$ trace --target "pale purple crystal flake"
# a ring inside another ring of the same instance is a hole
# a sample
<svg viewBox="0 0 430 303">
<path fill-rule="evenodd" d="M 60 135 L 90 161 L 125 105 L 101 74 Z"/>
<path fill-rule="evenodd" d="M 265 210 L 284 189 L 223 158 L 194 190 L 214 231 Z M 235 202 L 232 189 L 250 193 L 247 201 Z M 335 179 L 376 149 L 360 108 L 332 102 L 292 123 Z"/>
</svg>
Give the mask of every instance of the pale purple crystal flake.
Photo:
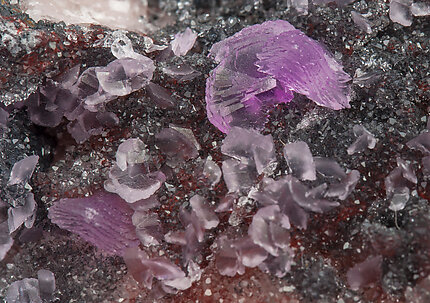
<svg viewBox="0 0 430 303">
<path fill-rule="evenodd" d="M 380 281 L 382 274 L 382 256 L 370 256 L 364 261 L 355 265 L 355 266 L 348 270 L 347 275 L 347 280 L 349 285 L 351 289 L 356 290 L 377 282 Z"/>
<path fill-rule="evenodd" d="M 39 157 L 34 155 L 25 158 L 15 163 L 12 169 L 8 183 L 8 186 L 15 185 L 19 183 L 23 183 L 25 184 L 30 178 L 38 162 L 39 158 Z"/>
<path fill-rule="evenodd" d="M 89 197 L 69 199 L 59 199 L 49 210 L 48 217 L 61 228 L 70 231 L 79 235 L 85 240 L 110 254 L 117 255 L 122 255 L 126 248 L 138 246 L 139 241 L 136 235 L 135 227 L 132 222 L 132 217 L 133 211 L 125 201 L 115 194 L 100 191 Z"/>
<path fill-rule="evenodd" d="M 367 149 L 374 149 L 378 140 L 366 129 L 361 125 L 354 125 L 353 130 L 354 134 L 358 137 L 354 143 L 349 146 L 347 150 L 348 155 L 351 155 L 355 153 L 361 152 Z"/>
<path fill-rule="evenodd" d="M 176 34 L 174 40 L 171 41 L 171 45 L 173 53 L 177 56 L 183 56 L 187 54 L 189 50 L 191 50 L 194 45 L 197 38 L 197 34 L 193 32 L 190 28 L 187 28 L 184 32 Z"/>
<path fill-rule="evenodd" d="M 410 26 L 412 25 L 413 17 L 411 10 L 411 6 L 413 2 L 412 0 L 391 0 L 390 5 L 389 16 L 392 21 L 400 24 L 404 26 Z"/>
<path fill-rule="evenodd" d="M 342 68 L 321 45 L 294 28 L 289 22 L 278 20 L 248 27 L 233 36 L 215 44 L 209 53 L 219 64 L 212 72 L 207 81 L 206 90 L 206 100 L 207 114 L 210 122 L 223 132 L 227 133 L 232 126 L 261 129 L 267 119 L 268 111 L 276 104 L 290 102 L 293 98 L 293 91 L 305 95 L 318 104 L 334 109 L 348 108 L 350 100 L 348 82 L 350 78 Z"/>
<path fill-rule="evenodd" d="M 357 26 L 360 29 L 368 34 L 371 34 L 372 32 L 371 24 L 370 23 L 366 17 L 359 13 L 355 11 L 353 11 L 352 10 L 351 15 L 353 21 Z"/>
<path fill-rule="evenodd" d="M 316 180 L 316 169 L 314 161 L 310 150 L 307 144 L 301 140 L 297 142 L 291 143 L 285 145 L 283 150 L 284 156 L 291 170 L 293 175 L 297 177 L 301 180 Z"/>
</svg>

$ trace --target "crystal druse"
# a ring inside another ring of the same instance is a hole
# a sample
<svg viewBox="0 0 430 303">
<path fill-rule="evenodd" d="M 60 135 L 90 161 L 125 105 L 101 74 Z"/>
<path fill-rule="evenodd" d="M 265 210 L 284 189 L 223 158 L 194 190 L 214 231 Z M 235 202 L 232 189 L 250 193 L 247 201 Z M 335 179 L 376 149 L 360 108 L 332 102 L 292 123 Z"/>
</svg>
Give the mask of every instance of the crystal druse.
<svg viewBox="0 0 430 303">
<path fill-rule="evenodd" d="M 286 21 L 279 20 L 265 22 L 261 24 L 248 27 L 228 38 L 213 45 L 210 51 L 210 55 L 219 64 L 212 72 L 206 82 L 206 107 L 209 120 L 222 132 L 228 132 L 232 126 L 237 126 L 260 129 L 266 121 L 269 109 L 280 103 L 286 103 L 292 100 L 295 92 L 306 96 L 319 105 L 337 110 L 349 107 L 350 98 L 348 82 L 352 78 L 343 71 L 342 67 L 323 46 L 300 31 L 296 29 Z"/>
</svg>

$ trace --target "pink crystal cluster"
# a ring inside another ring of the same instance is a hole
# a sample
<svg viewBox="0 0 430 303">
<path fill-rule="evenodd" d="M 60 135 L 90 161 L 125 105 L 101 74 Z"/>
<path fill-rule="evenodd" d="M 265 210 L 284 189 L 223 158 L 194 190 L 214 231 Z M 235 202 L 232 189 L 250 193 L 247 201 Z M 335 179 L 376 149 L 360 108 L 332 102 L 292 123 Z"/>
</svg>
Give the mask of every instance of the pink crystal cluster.
<svg viewBox="0 0 430 303">
<path fill-rule="evenodd" d="M 306 229 L 310 211 L 324 214 L 340 204 L 332 199 L 344 200 L 352 192 L 360 178 L 358 171 L 345 172 L 336 161 L 327 158 L 313 157 L 307 144 L 301 141 L 290 143 L 284 146 L 284 156 L 290 169 L 291 174 L 275 179 L 269 176 L 276 165 L 276 157 L 273 140 L 270 135 L 264 136 L 254 130 L 232 127 L 224 141 L 221 149 L 224 154 L 230 158 L 224 161 L 222 166 L 225 181 L 230 192 L 228 196 L 246 195 L 259 203 L 259 208 L 248 229 L 248 235 L 235 239 L 230 239 L 222 235 L 218 240 L 219 249 L 217 255 L 216 264 L 221 274 L 232 276 L 244 273 L 245 267 L 258 267 L 279 277 L 283 277 L 289 271 L 294 253 L 290 247 L 290 230 L 292 226 Z M 221 212 L 230 210 L 234 203 L 231 198 L 218 205 L 217 211 Z M 303 181 L 315 181 L 319 179 L 326 179 L 331 180 L 312 187 L 307 186 Z M 263 175 L 262 181 L 256 184 L 258 175 Z"/>
<path fill-rule="evenodd" d="M 51 301 L 56 287 L 55 282 L 55 278 L 54 274 L 50 271 L 45 269 L 40 269 L 37 273 L 38 278 L 27 278 L 13 282 L 8 288 L 6 292 L 5 302 L 14 302 L 18 303 L 25 302 L 38 303 L 47 302 Z"/>
<path fill-rule="evenodd" d="M 40 88 L 28 98 L 26 102 L 30 118 L 35 124 L 47 127 L 56 127 L 62 122 L 64 117 L 68 120 L 67 129 L 74 139 L 79 143 L 86 141 L 90 136 L 100 134 L 104 127 L 118 125 L 119 119 L 115 114 L 106 111 L 105 104 L 115 99 L 119 96 L 125 96 L 148 85 L 152 78 L 155 67 L 153 61 L 147 57 L 133 51 L 130 40 L 124 35 L 117 34 L 111 48 L 113 55 L 117 58 L 106 66 L 98 67 L 91 67 L 85 70 L 80 75 L 80 68 L 77 66 L 68 71 L 62 78 L 56 80 L 48 79 L 45 85 Z"/>
<path fill-rule="evenodd" d="M 0 198 L 0 262 L 13 245 L 13 239 L 12 234 L 18 230 L 23 225 L 28 229 L 32 227 L 34 223 L 36 215 L 37 205 L 33 193 L 27 192 L 24 197 L 23 201 L 2 201 Z M 38 156 L 29 156 L 15 163 L 11 171 L 6 190 L 11 187 L 25 187 L 30 179 L 38 162 L 39 158 Z M 7 210 L 7 218 L 2 216 L 3 210 Z"/>
<path fill-rule="evenodd" d="M 396 161 L 398 165 L 386 176 L 385 180 L 386 196 L 390 203 L 389 209 L 396 212 L 404 209 L 410 198 L 411 191 L 419 183 L 414 169 L 412 163 L 401 158 L 397 157 Z M 417 150 L 424 154 L 421 164 L 424 176 L 430 176 L 430 119 L 429 119 L 426 130 L 414 138 L 407 142 L 407 146 L 411 149 Z"/>
<path fill-rule="evenodd" d="M 229 38 L 215 44 L 210 51 L 210 55 L 219 64 L 211 73 L 206 84 L 206 107 L 209 120 L 220 130 L 226 133 L 234 126 L 249 128 L 261 129 L 267 119 L 268 112 L 274 105 L 291 101 L 294 96 L 293 92 L 304 95 L 319 105 L 337 110 L 349 107 L 350 98 L 348 82 L 350 77 L 325 49 L 316 41 L 310 38 L 286 21 L 279 20 L 265 22 L 261 24 L 248 27 Z"/>
</svg>

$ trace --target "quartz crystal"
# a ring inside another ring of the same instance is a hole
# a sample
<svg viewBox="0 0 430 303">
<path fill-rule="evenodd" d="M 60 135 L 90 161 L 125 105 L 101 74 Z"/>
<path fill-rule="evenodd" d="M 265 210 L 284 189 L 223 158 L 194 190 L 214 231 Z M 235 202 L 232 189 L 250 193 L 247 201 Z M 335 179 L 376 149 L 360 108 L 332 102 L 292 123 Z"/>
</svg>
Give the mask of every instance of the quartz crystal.
<svg viewBox="0 0 430 303">
<path fill-rule="evenodd" d="M 283 278 L 290 270 L 293 262 L 294 253 L 290 248 L 286 248 L 279 256 L 275 256 L 269 255 L 267 259 L 258 266 L 263 271 L 274 275 L 279 278 Z"/>
<path fill-rule="evenodd" d="M 222 172 L 220 168 L 217 163 L 212 160 L 208 157 L 205 162 L 204 165 L 202 174 L 212 188 L 220 182 L 222 176 Z"/>
<path fill-rule="evenodd" d="M 137 236 L 142 244 L 147 247 L 160 244 L 163 237 L 162 231 L 160 229 L 159 219 L 157 214 L 144 211 L 135 211 L 132 217 L 132 223 L 136 228 L 136 232 Z"/>
<path fill-rule="evenodd" d="M 181 63 L 183 64 L 178 64 L 170 65 L 164 68 L 163 67 L 163 72 L 171 77 L 175 79 L 180 83 L 192 80 L 202 74 L 198 71 L 197 71 L 187 64 L 185 63 Z"/>
<path fill-rule="evenodd" d="M 343 179 L 347 176 L 345 172 L 336 161 L 328 158 L 320 157 L 313 157 L 316 169 L 316 171 L 326 177 L 338 179 Z"/>
<path fill-rule="evenodd" d="M 370 284 L 379 282 L 381 278 L 382 274 L 382 256 L 369 256 L 366 260 L 362 262 L 357 264 L 353 267 L 348 270 L 347 275 L 347 280 L 349 285 L 351 289 L 356 290 L 370 285 Z"/>
<path fill-rule="evenodd" d="M 346 177 L 342 178 L 339 183 L 335 183 L 330 185 L 326 193 L 325 194 L 326 197 L 337 198 L 341 200 L 345 200 L 352 192 L 355 188 L 357 184 L 360 179 L 360 175 L 359 171 L 355 170 L 353 170 L 347 174 Z"/>
<path fill-rule="evenodd" d="M 177 56 L 183 56 L 187 54 L 192 48 L 194 45 L 197 38 L 197 34 L 193 32 L 190 28 L 187 28 L 183 33 L 179 33 L 175 35 L 174 39 L 171 41 L 171 45 L 173 53 Z"/>
<path fill-rule="evenodd" d="M 109 254 L 116 255 L 122 255 L 124 251 L 127 247 L 133 247 L 138 245 L 139 241 L 136 235 L 135 227 L 132 222 L 133 211 L 125 201 L 115 194 L 100 191 L 89 197 L 71 199 L 67 198 L 58 200 L 54 204 L 49 210 L 48 216 L 54 224 L 57 224 L 60 228 L 68 230 L 79 235 L 85 240 L 96 246 Z"/>
<path fill-rule="evenodd" d="M 248 27 L 233 36 L 215 44 L 211 49 L 210 54 L 219 65 L 212 72 L 206 82 L 206 102 L 207 114 L 210 122 L 223 132 L 228 132 L 231 126 L 239 126 L 247 128 L 262 128 L 267 119 L 268 112 L 275 104 L 289 102 L 293 97 L 292 91 L 305 95 L 318 104 L 334 109 L 341 109 L 349 106 L 349 88 L 347 84 L 350 78 L 341 67 L 322 46 L 299 31 L 286 21 L 268 21 L 262 24 Z"/>
</svg>

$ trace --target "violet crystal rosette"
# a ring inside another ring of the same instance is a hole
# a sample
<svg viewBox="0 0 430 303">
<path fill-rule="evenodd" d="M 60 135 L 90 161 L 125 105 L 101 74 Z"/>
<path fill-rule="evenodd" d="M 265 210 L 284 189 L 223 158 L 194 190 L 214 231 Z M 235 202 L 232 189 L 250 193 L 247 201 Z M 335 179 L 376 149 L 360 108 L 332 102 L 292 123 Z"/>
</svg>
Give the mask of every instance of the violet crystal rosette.
<svg viewBox="0 0 430 303">
<path fill-rule="evenodd" d="M 232 126 L 261 129 L 267 120 L 268 112 L 274 105 L 291 101 L 294 96 L 293 92 L 305 95 L 319 105 L 336 110 L 350 107 L 349 87 L 347 83 L 352 78 L 343 71 L 342 67 L 323 46 L 300 31 L 296 29 L 286 21 L 279 20 L 266 22 L 246 28 L 229 38 L 215 44 L 210 51 L 210 55 L 219 64 L 211 73 L 206 84 L 206 106 L 208 118 L 213 125 L 226 134 Z"/>
</svg>

